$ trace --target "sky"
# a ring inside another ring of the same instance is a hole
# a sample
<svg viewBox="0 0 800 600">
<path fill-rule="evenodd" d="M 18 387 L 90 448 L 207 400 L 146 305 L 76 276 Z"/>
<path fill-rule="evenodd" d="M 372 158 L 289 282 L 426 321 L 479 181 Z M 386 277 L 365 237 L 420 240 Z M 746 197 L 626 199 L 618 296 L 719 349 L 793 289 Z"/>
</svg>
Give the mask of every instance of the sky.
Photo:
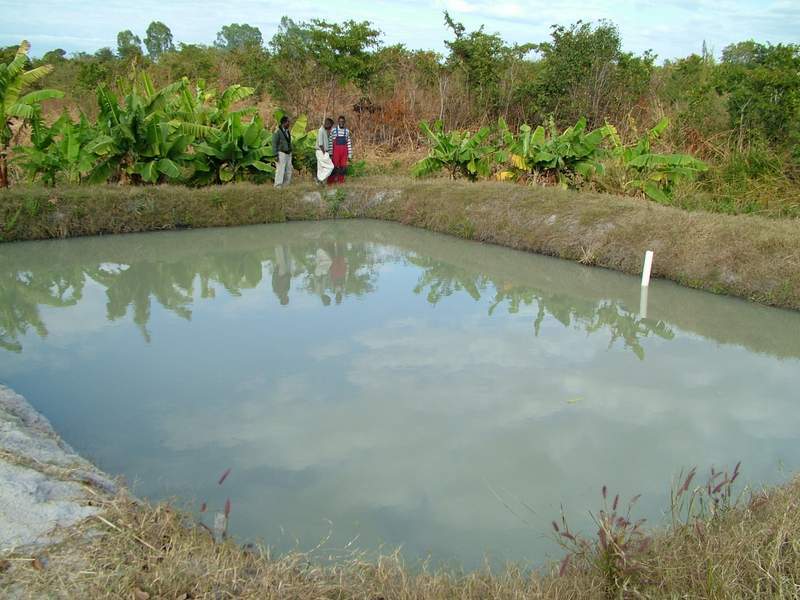
<svg viewBox="0 0 800 600">
<path fill-rule="evenodd" d="M 276 31 L 281 17 L 285 15 L 297 21 L 319 18 L 330 20 L 370 20 L 382 31 L 384 44 L 404 43 L 407 47 L 445 51 L 444 40 L 450 37 L 441 14 L 446 10 L 471 30 L 483 24 L 489 33 L 498 33 L 508 42 L 539 42 L 548 39 L 550 25 L 605 19 L 613 21 L 620 29 L 625 50 L 637 53 L 652 49 L 662 61 L 701 51 L 703 40 L 717 56 L 730 43 L 750 39 L 773 43 L 800 42 L 800 0 L 563 0 L 514 0 L 506 3 L 481 0 L 369 0 L 310 1 L 238 0 L 232 3 L 213 0 L 88 0 L 39 0 L 33 4 L 25 0 L 0 0 L 0 46 L 14 45 L 24 38 L 32 43 L 32 55 L 39 56 L 50 49 L 63 48 L 69 52 L 92 51 L 105 46 L 115 47 L 117 31 L 130 29 L 143 38 L 148 24 L 154 20 L 161 20 L 171 28 L 176 42 L 212 44 L 221 25 L 244 22 L 259 27 L 266 42 Z"/>
</svg>

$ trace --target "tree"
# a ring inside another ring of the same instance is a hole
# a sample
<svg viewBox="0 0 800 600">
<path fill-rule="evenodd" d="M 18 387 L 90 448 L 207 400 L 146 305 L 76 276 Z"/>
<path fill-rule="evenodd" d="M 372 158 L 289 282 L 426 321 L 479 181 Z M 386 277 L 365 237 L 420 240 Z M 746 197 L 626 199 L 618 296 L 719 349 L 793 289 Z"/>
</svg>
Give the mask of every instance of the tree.
<svg viewBox="0 0 800 600">
<path fill-rule="evenodd" d="M 482 25 L 478 30 L 467 34 L 463 24 L 454 21 L 446 10 L 444 16 L 446 25 L 450 28 L 455 36 L 454 40 L 444 42 L 451 52 L 447 63 L 461 71 L 465 77 L 468 94 L 480 110 L 495 115 L 499 110 L 501 103 L 501 83 L 515 59 L 519 60 L 533 48 L 532 44 L 520 46 L 508 46 L 498 34 L 486 34 Z"/>
<path fill-rule="evenodd" d="M 94 58 L 101 62 L 106 63 L 113 63 L 116 58 L 111 48 L 107 47 L 104 47 L 97 50 L 94 54 Z"/>
<path fill-rule="evenodd" d="M 20 119 L 24 123 L 35 117 L 40 108 L 40 104 L 44 99 L 64 97 L 60 91 L 48 89 L 37 90 L 21 95 L 25 88 L 40 80 L 52 71 L 53 66 L 45 64 L 29 70 L 25 70 L 28 59 L 27 54 L 31 45 L 26 41 L 22 41 L 13 59 L 8 63 L 0 63 L 0 187 L 8 187 L 7 158 L 8 148 L 13 138 L 12 119 Z"/>
<path fill-rule="evenodd" d="M 129 30 L 118 32 L 117 39 L 117 53 L 120 58 L 126 62 L 142 55 L 141 43 L 141 39 Z"/>
<path fill-rule="evenodd" d="M 649 51 L 638 57 L 621 51 L 621 39 L 617 27 L 607 21 L 601 21 L 594 27 L 589 23 L 579 21 L 569 27 L 552 26 L 551 42 L 540 43 L 537 47 L 542 56 L 540 72 L 536 79 L 522 90 L 524 98 L 534 105 L 534 116 L 541 119 L 552 113 L 560 124 L 573 123 L 582 116 L 586 116 L 591 125 L 600 125 L 616 107 L 630 107 L 646 90 L 651 78 L 655 56 Z"/>
<path fill-rule="evenodd" d="M 243 24 L 232 23 L 232 24 L 223 26 L 217 35 L 215 46 L 229 50 L 234 50 L 249 47 L 259 47 L 263 45 L 263 40 L 261 31 L 256 27 L 242 23 Z"/>
<path fill-rule="evenodd" d="M 329 76 L 340 83 L 354 83 L 360 87 L 366 86 L 375 74 L 377 69 L 377 62 L 370 50 L 379 48 L 380 43 L 379 38 L 380 32 L 372 27 L 368 21 L 358 22 L 350 20 L 343 23 L 331 23 L 316 19 L 306 23 L 296 24 L 291 19 L 284 17 L 278 31 L 271 41 L 271 45 L 276 58 L 289 62 L 312 61 L 324 69 Z"/>
<path fill-rule="evenodd" d="M 55 49 L 45 53 L 42 58 L 42 61 L 49 64 L 59 63 L 63 63 L 67 60 L 66 55 L 66 51 L 60 48 Z"/>
<path fill-rule="evenodd" d="M 754 64 L 757 60 L 764 47 L 753 40 L 749 40 L 732 44 L 723 49 L 722 58 L 722 63 L 730 65 L 743 65 L 745 66 Z"/>
<path fill-rule="evenodd" d="M 97 136 L 87 150 L 101 157 L 89 177 L 92 182 L 104 181 L 111 178 L 115 180 L 151 183 L 168 180 L 179 181 L 183 179 L 183 169 L 189 166 L 193 158 L 187 150 L 194 137 L 183 130 L 188 126 L 172 118 L 175 107 L 174 97 L 181 97 L 188 93 L 188 83 L 184 79 L 157 90 L 146 72 L 142 71 L 129 92 L 122 100 L 104 85 L 98 86 L 97 96 L 100 113 L 97 122 Z"/>
<path fill-rule="evenodd" d="M 98 85 L 112 81 L 114 74 L 114 67 L 117 60 L 113 52 L 110 48 L 101 48 L 92 55 L 86 54 L 82 54 L 77 57 L 77 75 L 75 80 L 77 87 L 86 92 L 94 92 Z"/>
<path fill-rule="evenodd" d="M 314 19 L 308 26 L 309 38 L 309 48 L 318 63 L 330 74 L 342 83 L 350 82 L 355 84 L 363 90 L 375 74 L 377 64 L 370 50 L 378 48 L 380 31 L 373 28 L 369 21 L 358 22 L 351 20 L 340 23 L 329 23 L 323 20 Z"/>
<path fill-rule="evenodd" d="M 173 37 L 171 31 L 163 22 L 153 20 L 147 28 L 144 43 L 149 55 L 155 60 L 158 60 L 160 56 L 166 52 L 174 50 Z"/>
<path fill-rule="evenodd" d="M 377 73 L 379 65 L 374 52 L 380 45 L 379 32 L 367 21 L 358 22 L 350 20 L 342 23 L 330 23 L 318 19 L 298 24 L 284 16 L 277 32 L 270 43 L 273 52 L 275 80 L 274 85 L 279 97 L 297 97 L 309 89 L 316 95 L 320 79 L 327 82 L 328 92 L 325 113 L 330 106 L 337 85 L 354 84 L 364 92 Z"/>
<path fill-rule="evenodd" d="M 244 85 L 250 86 L 255 88 L 259 96 L 266 86 L 267 82 L 274 78 L 272 67 L 271 57 L 267 51 L 263 46 L 249 46 L 231 51 L 231 57 L 241 72 L 241 80 Z"/>
<path fill-rule="evenodd" d="M 91 92 L 100 84 L 111 80 L 111 72 L 106 65 L 101 62 L 93 60 L 88 60 L 80 63 L 76 80 L 77 87 L 86 92 Z"/>
<path fill-rule="evenodd" d="M 178 49 L 163 56 L 159 64 L 169 72 L 170 81 L 186 77 L 193 79 L 210 79 L 214 77 L 215 67 L 220 61 L 218 57 L 220 51 L 214 47 L 180 43 Z"/>
<path fill-rule="evenodd" d="M 719 75 L 718 91 L 726 96 L 731 125 L 739 130 L 740 145 L 744 138 L 754 134 L 761 135 L 778 144 L 797 143 L 800 137 L 800 45 L 793 44 L 763 45 L 750 40 L 729 46 L 723 52 Z"/>
<path fill-rule="evenodd" d="M 678 143 L 685 143 L 687 132 L 691 135 L 698 134 L 706 139 L 729 129 L 727 110 L 722 99 L 715 89 L 717 66 L 712 55 L 707 52 L 701 55 L 693 54 L 687 57 L 665 62 L 664 66 L 658 70 L 658 79 L 656 83 L 660 99 L 664 101 L 674 115 L 676 127 L 672 129 L 671 137 Z"/>
</svg>

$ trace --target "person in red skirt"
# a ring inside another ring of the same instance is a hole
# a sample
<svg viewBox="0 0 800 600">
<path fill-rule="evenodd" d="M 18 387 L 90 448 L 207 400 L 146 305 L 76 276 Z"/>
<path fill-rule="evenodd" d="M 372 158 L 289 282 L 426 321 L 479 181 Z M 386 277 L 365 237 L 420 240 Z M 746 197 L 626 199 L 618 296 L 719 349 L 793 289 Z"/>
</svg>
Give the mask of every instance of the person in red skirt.
<svg viewBox="0 0 800 600">
<path fill-rule="evenodd" d="M 337 125 L 331 129 L 330 136 L 333 153 L 332 158 L 334 166 L 334 171 L 328 180 L 329 184 L 343 183 L 345 179 L 345 173 L 349 162 L 352 158 L 352 139 L 350 131 L 346 126 L 345 116 L 339 116 Z"/>
</svg>

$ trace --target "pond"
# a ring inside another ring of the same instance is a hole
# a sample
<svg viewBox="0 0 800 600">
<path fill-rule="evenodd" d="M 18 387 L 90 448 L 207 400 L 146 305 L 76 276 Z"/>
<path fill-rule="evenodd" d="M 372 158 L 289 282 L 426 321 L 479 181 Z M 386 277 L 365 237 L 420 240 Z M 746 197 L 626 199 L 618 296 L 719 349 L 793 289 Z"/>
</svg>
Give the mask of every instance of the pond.
<svg viewBox="0 0 800 600">
<path fill-rule="evenodd" d="M 376 221 L 285 224 L 0 245 L 0 380 L 28 398 L 72 446 L 107 472 L 124 475 L 139 496 L 177 499 L 197 513 L 202 501 L 215 511 L 231 500 L 231 532 L 240 540 L 261 540 L 279 551 L 313 549 L 322 557 L 353 546 L 371 552 L 402 547 L 406 557 L 476 568 L 483 560 L 537 563 L 561 555 L 548 526 L 563 510 L 576 528 L 591 528 L 587 511 L 599 509 L 602 485 L 625 498 L 642 493 L 634 514 L 662 524 L 671 482 L 682 468 L 730 467 L 742 460 L 743 479 L 754 485 L 781 481 L 800 466 L 800 315 L 653 281 L 645 318 L 640 312 L 639 280 L 635 277 Z"/>
</svg>

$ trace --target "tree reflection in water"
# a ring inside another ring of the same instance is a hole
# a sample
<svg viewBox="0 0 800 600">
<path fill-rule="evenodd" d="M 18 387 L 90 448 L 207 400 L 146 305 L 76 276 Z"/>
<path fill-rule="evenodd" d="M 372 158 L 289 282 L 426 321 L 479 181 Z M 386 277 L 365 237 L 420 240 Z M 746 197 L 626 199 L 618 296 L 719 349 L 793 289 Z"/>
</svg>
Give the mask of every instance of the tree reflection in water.
<svg viewBox="0 0 800 600">
<path fill-rule="evenodd" d="M 591 334 L 607 330 L 610 334 L 609 347 L 619 340 L 639 358 L 645 357 L 641 339 L 652 335 L 671 340 L 675 335 L 664 322 L 641 318 L 617 302 L 605 300 L 596 301 L 555 293 L 509 281 L 431 257 L 364 241 L 350 242 L 347 236 L 335 231 L 312 237 L 284 239 L 269 246 L 263 243 L 237 250 L 211 248 L 175 259 L 165 258 L 133 259 L 126 264 L 99 262 L 56 266 L 34 262 L 21 268 L 6 260 L 0 263 L 0 347 L 17 353 L 23 350 L 18 339 L 31 328 L 42 338 L 48 333 L 40 314 L 41 306 L 65 307 L 74 305 L 81 299 L 86 277 L 105 287 L 107 319 L 114 320 L 125 318 L 129 312 L 147 342 L 152 338 L 148 326 L 154 301 L 183 319 L 191 320 L 194 300 L 215 298 L 217 285 L 233 296 L 261 287 L 267 271 L 272 290 L 280 305 L 289 305 L 293 292 L 318 296 L 324 306 L 340 304 L 349 296 L 363 297 L 376 289 L 379 266 L 385 262 L 406 262 L 421 271 L 412 292 L 426 295 L 427 302 L 437 304 L 449 296 L 466 294 L 476 301 L 491 299 L 488 316 L 503 305 L 511 313 L 517 313 L 522 306 L 537 306 L 537 314 L 533 323 L 535 335 L 539 337 L 542 324 L 548 315 L 565 326 L 579 328 Z"/>
<path fill-rule="evenodd" d="M 30 327 L 41 337 L 47 337 L 47 329 L 40 315 L 40 306 L 58 307 L 74 306 L 81 299 L 85 280 L 83 269 L 77 268 L 64 270 L 60 269 L 20 270 L 5 268 L 0 268 L 0 348 L 14 352 L 22 352 L 22 347 L 18 340 Z"/>
<path fill-rule="evenodd" d="M 419 294 L 428 289 L 427 301 L 435 305 L 445 298 L 463 290 L 477 301 L 486 293 L 493 289 L 495 294 L 487 313 L 491 316 L 499 306 L 506 304 L 509 313 L 514 314 L 519 312 L 521 306 L 537 305 L 537 315 L 534 321 L 534 333 L 538 337 L 544 320 L 548 314 L 566 327 L 575 327 L 592 334 L 606 329 L 610 332 L 609 349 L 619 339 L 640 359 L 644 360 L 644 349 L 640 343 L 640 339 L 653 335 L 669 340 L 674 339 L 674 334 L 667 324 L 661 321 L 639 318 L 637 313 L 628 310 L 618 302 L 608 301 L 590 301 L 558 294 L 549 294 L 545 291 L 504 281 L 496 281 L 490 277 L 426 257 L 409 256 L 407 260 L 423 271 L 413 292 Z"/>
</svg>

